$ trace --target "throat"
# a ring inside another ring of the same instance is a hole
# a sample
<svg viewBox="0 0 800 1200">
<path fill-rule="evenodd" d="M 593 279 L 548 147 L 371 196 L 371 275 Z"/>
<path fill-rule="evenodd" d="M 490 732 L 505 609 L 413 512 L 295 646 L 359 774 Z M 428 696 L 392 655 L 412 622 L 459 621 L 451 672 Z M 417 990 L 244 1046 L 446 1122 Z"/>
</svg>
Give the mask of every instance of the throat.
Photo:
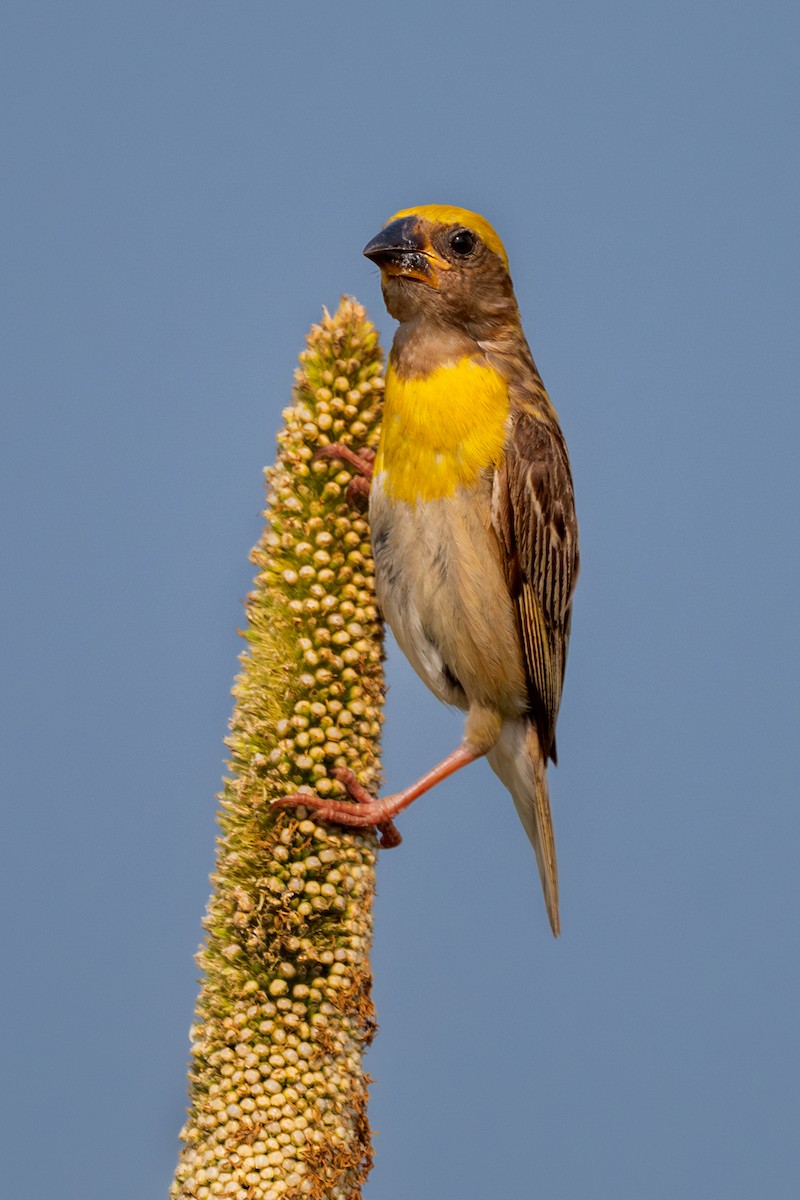
<svg viewBox="0 0 800 1200">
<path fill-rule="evenodd" d="M 387 372 L 381 440 L 375 466 L 375 474 L 382 474 L 384 490 L 390 499 L 413 503 L 453 496 L 457 488 L 474 486 L 483 471 L 501 462 L 509 412 L 508 388 L 505 379 L 492 368 L 467 356 L 440 366 L 426 374 L 407 378 L 400 377 L 391 363 Z"/>
</svg>

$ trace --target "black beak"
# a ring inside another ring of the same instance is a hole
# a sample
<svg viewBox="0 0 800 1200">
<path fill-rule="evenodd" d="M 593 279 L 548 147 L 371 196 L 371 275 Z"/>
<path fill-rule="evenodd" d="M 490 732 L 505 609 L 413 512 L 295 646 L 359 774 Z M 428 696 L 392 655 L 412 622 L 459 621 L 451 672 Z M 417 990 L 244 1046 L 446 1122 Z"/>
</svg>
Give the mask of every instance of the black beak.
<svg viewBox="0 0 800 1200">
<path fill-rule="evenodd" d="M 428 253 L 430 246 L 421 233 L 418 218 L 410 216 L 395 220 L 389 224 L 365 246 L 363 254 L 390 275 L 402 275 L 431 283 L 435 275 Z"/>
</svg>

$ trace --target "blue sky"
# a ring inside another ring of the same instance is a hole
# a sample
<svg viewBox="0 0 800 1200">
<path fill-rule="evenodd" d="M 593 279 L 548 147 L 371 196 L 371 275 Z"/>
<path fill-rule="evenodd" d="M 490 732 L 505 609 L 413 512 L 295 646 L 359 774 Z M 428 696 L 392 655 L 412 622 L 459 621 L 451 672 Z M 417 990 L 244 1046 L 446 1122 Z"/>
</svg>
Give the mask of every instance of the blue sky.
<svg viewBox="0 0 800 1200">
<path fill-rule="evenodd" d="M 366 1198 L 530 1196 L 616 1200 L 795 1198 L 798 1191 L 798 775 L 798 306 L 797 7 L 786 3 L 494 3 L 274 5 L 264 0 L 52 4 L 28 0 L 0 17 L 0 116 L 3 126 L 2 445 L 4 867 L 4 1193 L 29 1200 L 135 1200 L 165 1195 L 177 1154 L 201 920 L 213 858 L 215 804 L 252 546 L 261 529 L 262 480 L 306 328 L 345 291 L 365 301 L 389 344 L 393 330 L 362 247 L 394 210 L 419 202 L 457 203 L 485 213 L 504 238 L 530 343 L 569 440 L 576 483 L 583 563 L 559 734 L 560 766 L 551 777 L 561 873 L 563 938 L 548 934 L 533 858 L 508 797 L 483 763 L 458 776 L 402 816 L 403 848 L 380 857 L 374 966 L 381 1031 L 369 1055 L 377 1160 Z M 392 646 L 384 764 L 392 787 L 427 768 L 458 741 L 461 721 L 435 704 Z"/>
</svg>

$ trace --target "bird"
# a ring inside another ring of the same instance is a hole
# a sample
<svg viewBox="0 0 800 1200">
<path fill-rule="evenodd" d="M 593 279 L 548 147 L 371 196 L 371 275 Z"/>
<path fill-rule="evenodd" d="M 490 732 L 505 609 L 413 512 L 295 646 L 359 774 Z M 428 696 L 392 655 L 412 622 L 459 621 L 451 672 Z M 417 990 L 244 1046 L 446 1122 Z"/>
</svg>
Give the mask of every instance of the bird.
<svg viewBox="0 0 800 1200">
<path fill-rule="evenodd" d="M 547 761 L 557 762 L 556 734 L 579 565 L 578 533 L 571 468 L 563 433 L 524 334 L 504 246 L 492 225 L 476 212 L 450 205 L 428 204 L 397 211 L 362 251 L 379 269 L 387 312 L 399 322 L 388 361 L 380 439 L 375 457 L 333 444 L 327 451 L 344 456 L 356 473 L 356 490 L 367 492 L 378 604 L 397 642 L 419 676 L 438 699 L 466 712 L 462 743 L 418 781 L 388 797 L 373 798 L 347 769 L 336 772 L 356 804 L 298 793 L 287 800 L 312 806 L 323 819 L 357 826 L 378 825 L 384 846 L 400 841 L 392 819 L 421 794 L 470 763 L 484 756 L 512 797 L 534 851 L 553 935 L 560 932 L 557 861 L 547 777 Z"/>
</svg>

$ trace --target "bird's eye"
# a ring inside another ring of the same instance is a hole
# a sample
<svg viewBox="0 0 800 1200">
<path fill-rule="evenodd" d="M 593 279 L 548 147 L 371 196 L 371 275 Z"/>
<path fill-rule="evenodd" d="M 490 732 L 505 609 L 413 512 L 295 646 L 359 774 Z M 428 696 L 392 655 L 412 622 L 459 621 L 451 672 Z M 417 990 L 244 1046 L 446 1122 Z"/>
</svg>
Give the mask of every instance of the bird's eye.
<svg viewBox="0 0 800 1200">
<path fill-rule="evenodd" d="M 476 238 L 474 234 L 468 230 L 464 229 L 458 229 L 449 237 L 449 243 L 450 247 L 455 254 L 459 256 L 464 257 L 472 253 L 476 245 Z"/>
</svg>

